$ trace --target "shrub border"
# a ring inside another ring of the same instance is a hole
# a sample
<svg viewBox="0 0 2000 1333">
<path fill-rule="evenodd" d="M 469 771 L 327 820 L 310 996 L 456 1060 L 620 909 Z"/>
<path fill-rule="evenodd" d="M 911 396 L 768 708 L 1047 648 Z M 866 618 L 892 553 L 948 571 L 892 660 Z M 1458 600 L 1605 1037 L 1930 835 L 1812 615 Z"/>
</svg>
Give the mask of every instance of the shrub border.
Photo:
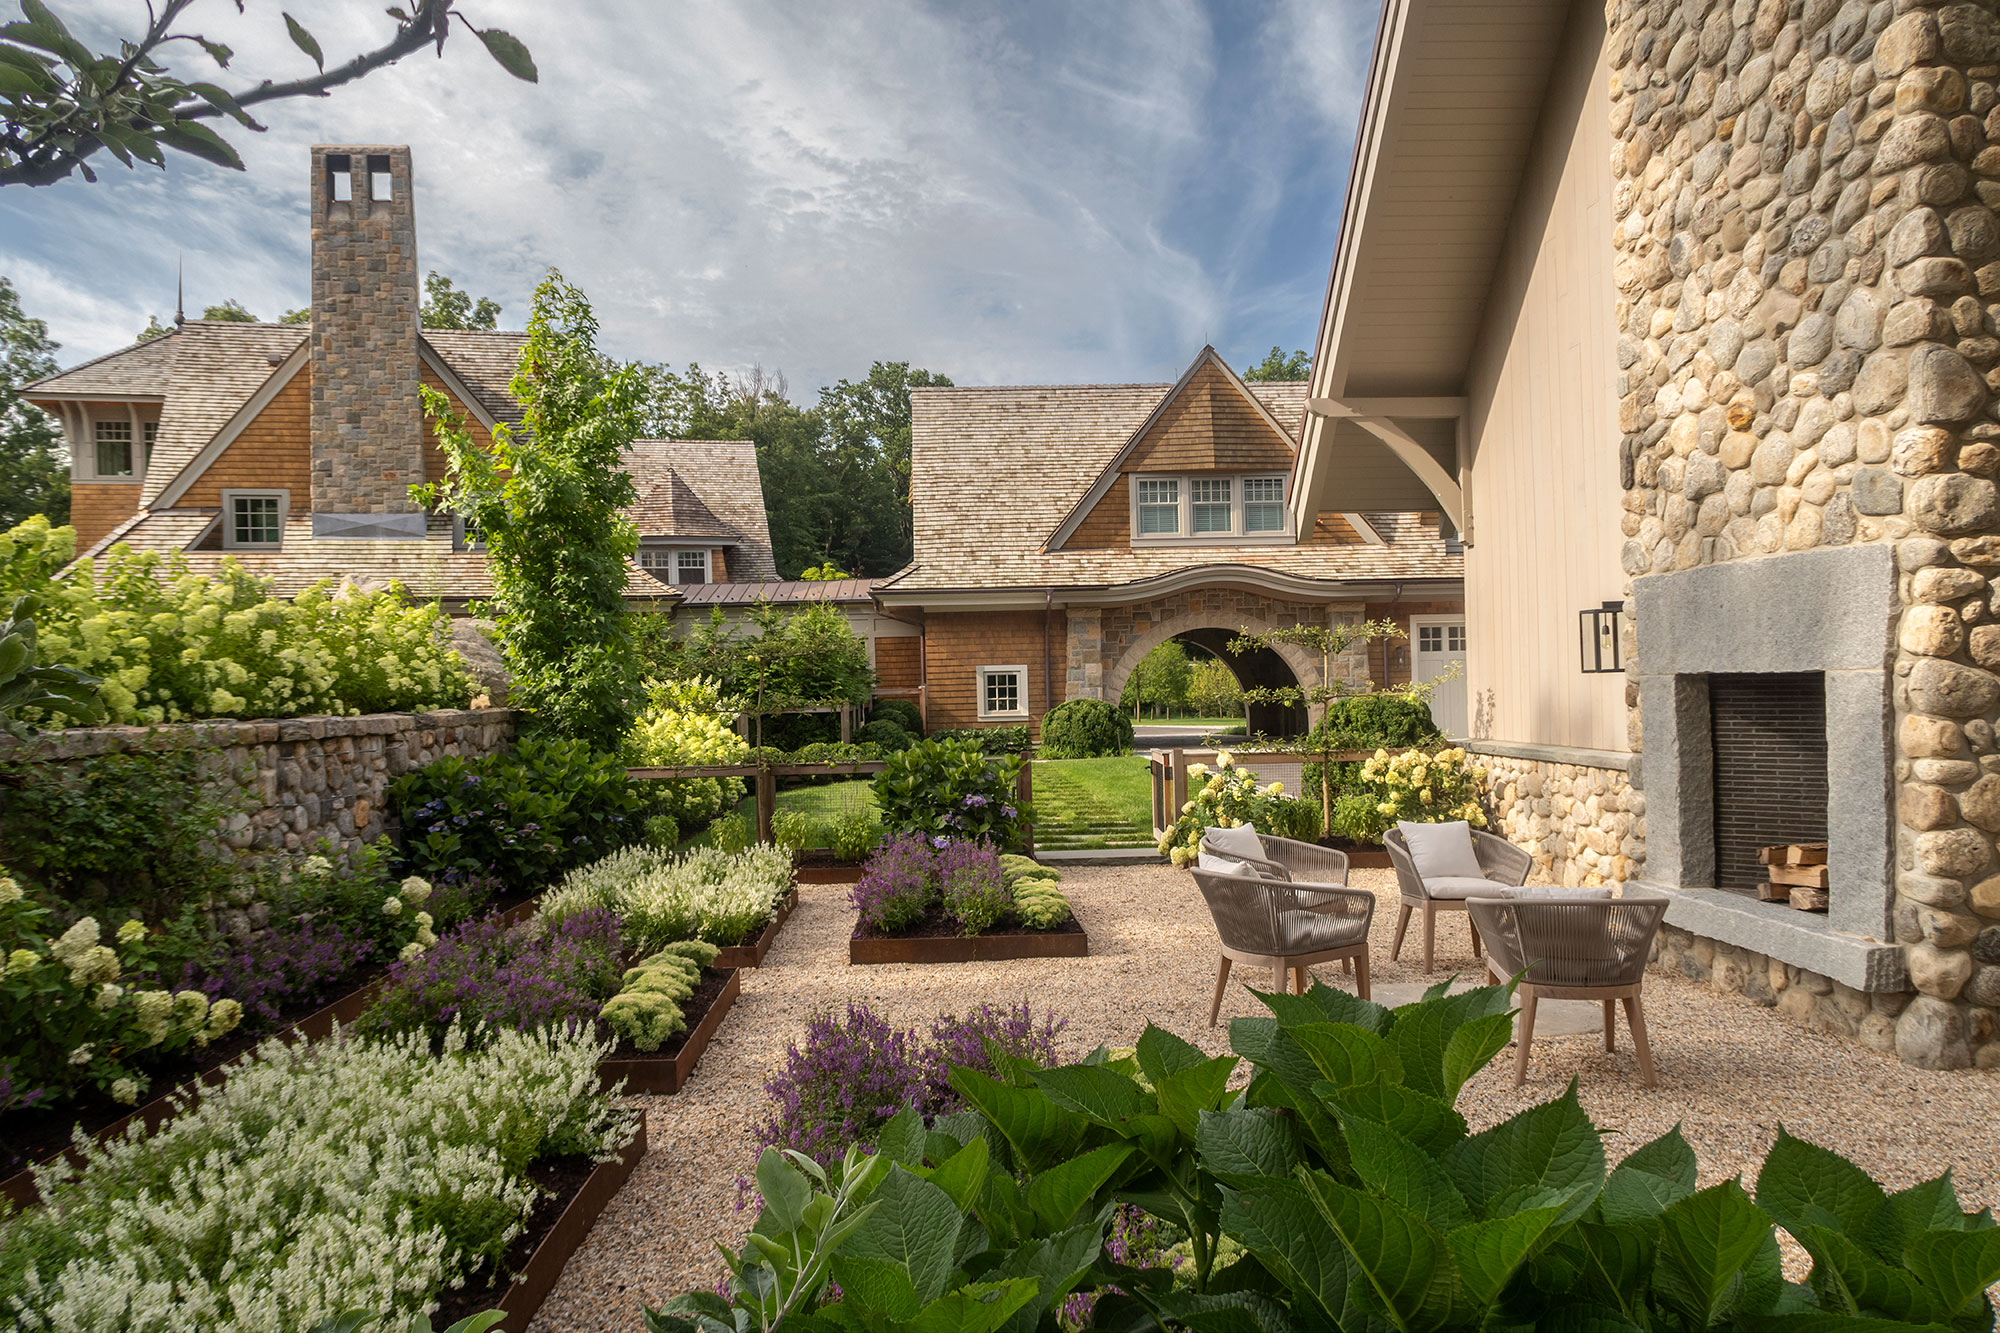
<svg viewBox="0 0 2000 1333">
<path fill-rule="evenodd" d="M 608 1089 L 623 1079 L 626 1093 L 674 1094 L 683 1089 L 691 1078 L 700 1057 L 739 996 L 743 968 L 730 968 L 730 976 L 714 1002 L 689 1034 L 680 1051 L 675 1055 L 603 1060 L 598 1067 L 600 1082 Z"/>
<path fill-rule="evenodd" d="M 222 1085 L 237 1062 L 256 1049 L 252 1049 L 165 1092 L 90 1136 L 99 1143 L 126 1135 L 136 1124 L 149 1133 L 155 1132 L 181 1112 L 198 1104 L 205 1089 Z M 380 998 L 387 977 L 379 976 L 320 1009 L 268 1035 L 264 1040 L 275 1039 L 288 1043 L 320 1041 L 331 1035 L 336 1025 L 352 1025 Z M 74 1144 L 0 1181 L 0 1195 L 22 1210 L 41 1202 L 33 1171 L 66 1156 L 79 1169 L 84 1163 L 84 1156 Z M 499 914 L 503 923 L 511 926 L 529 918 L 539 906 L 539 894 Z"/>
</svg>

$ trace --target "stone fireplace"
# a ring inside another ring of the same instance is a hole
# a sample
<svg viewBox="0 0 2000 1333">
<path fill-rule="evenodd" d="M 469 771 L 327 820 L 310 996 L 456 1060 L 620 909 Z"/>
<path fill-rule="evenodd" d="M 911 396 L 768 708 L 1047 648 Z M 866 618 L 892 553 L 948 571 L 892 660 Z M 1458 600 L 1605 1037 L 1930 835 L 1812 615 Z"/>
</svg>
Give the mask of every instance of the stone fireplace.
<svg viewBox="0 0 2000 1333">
<path fill-rule="evenodd" d="M 1648 843 L 1643 885 L 1674 898 L 1667 922 L 1691 934 L 1746 949 L 1867 992 L 1906 991 L 1909 977 L 1893 931 L 1895 845 L 1892 668 L 1899 603 L 1894 551 L 1881 544 L 1792 553 L 1635 579 L 1638 695 L 1645 750 L 1632 775 L 1647 795 Z M 1757 846 L 1823 839 L 1829 843 L 1830 911 L 1822 915 L 1755 898 Z"/>
</svg>

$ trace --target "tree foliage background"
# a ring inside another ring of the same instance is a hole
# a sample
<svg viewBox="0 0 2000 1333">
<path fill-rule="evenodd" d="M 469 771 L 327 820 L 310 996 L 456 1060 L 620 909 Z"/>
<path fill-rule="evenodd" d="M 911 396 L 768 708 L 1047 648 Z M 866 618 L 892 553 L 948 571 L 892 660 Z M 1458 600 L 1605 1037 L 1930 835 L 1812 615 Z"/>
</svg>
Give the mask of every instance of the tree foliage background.
<svg viewBox="0 0 2000 1333">
<path fill-rule="evenodd" d="M 18 392 L 22 385 L 56 372 L 58 343 L 50 338 L 45 321 L 26 316 L 12 282 L 0 276 L 0 531 L 14 526 L 35 514 L 43 514 L 57 527 L 68 523 L 70 503 L 68 459 L 58 424 L 52 417 L 21 399 Z"/>
<path fill-rule="evenodd" d="M 682 371 L 661 363 L 636 366 L 644 388 L 644 435 L 649 438 L 748 439 L 755 443 L 776 562 L 781 577 L 792 578 L 829 564 L 856 577 L 882 577 L 900 568 L 911 559 L 910 464 L 911 440 L 910 389 L 952 385 L 948 377 L 901 362 L 876 362 L 863 378 L 820 389 L 818 403 L 804 407 L 790 400 L 785 379 L 754 367 L 747 375 L 710 374 L 693 362 Z"/>
</svg>

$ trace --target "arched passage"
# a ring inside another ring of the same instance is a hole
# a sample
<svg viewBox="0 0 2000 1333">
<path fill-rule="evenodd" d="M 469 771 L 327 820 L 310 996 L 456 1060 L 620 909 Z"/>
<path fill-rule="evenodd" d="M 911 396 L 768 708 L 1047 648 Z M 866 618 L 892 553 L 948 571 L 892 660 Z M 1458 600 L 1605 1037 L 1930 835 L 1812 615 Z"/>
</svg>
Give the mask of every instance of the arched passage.
<svg viewBox="0 0 2000 1333">
<path fill-rule="evenodd" d="M 1168 619 L 1135 638 L 1104 675 L 1104 697 L 1117 702 L 1131 673 L 1151 650 L 1170 639 L 1181 639 L 1215 654 L 1231 667 L 1246 690 L 1259 687 L 1290 687 L 1308 690 L 1320 682 L 1317 665 L 1308 653 L 1292 644 L 1280 644 L 1274 649 L 1258 648 L 1237 656 L 1228 651 L 1228 643 L 1243 633 L 1239 624 L 1218 624 L 1201 616 L 1188 615 Z M 1266 704 L 1249 706 L 1249 730 L 1275 736 L 1294 735 L 1307 730 L 1309 715 L 1316 715 L 1319 710 Z"/>
</svg>

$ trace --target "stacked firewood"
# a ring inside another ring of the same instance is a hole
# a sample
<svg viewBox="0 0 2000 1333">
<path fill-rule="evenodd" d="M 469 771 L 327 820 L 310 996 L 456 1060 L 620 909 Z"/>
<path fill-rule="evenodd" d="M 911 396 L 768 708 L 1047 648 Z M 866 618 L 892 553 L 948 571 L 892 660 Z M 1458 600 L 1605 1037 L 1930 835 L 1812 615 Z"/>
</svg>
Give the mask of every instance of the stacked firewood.
<svg viewBox="0 0 2000 1333">
<path fill-rule="evenodd" d="M 1797 910 L 1825 912 L 1829 905 L 1828 844 L 1822 843 L 1768 845 L 1759 850 L 1758 859 L 1766 868 L 1767 882 L 1759 886 L 1759 898 L 1765 901 L 1787 902 Z"/>
</svg>

